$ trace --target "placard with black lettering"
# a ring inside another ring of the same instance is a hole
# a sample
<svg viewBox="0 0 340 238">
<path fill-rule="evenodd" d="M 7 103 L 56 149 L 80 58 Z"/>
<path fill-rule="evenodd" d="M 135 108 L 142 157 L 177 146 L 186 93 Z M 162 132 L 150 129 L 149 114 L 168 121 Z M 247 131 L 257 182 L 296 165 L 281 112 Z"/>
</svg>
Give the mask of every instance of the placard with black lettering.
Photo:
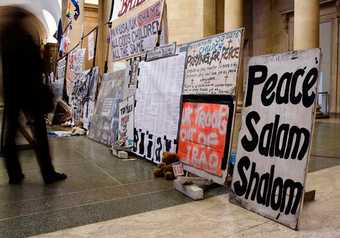
<svg viewBox="0 0 340 238">
<path fill-rule="evenodd" d="M 133 151 L 136 155 L 151 161 L 157 164 L 161 162 L 162 153 L 166 151 L 169 152 L 175 152 L 177 148 L 177 140 L 178 126 L 180 111 L 180 105 L 181 91 L 183 83 L 183 79 L 185 59 L 186 52 L 181 52 L 179 46 L 178 51 L 178 55 L 147 62 L 142 61 L 139 65 L 140 71 L 138 78 L 138 86 L 135 97 L 136 101 L 135 114 L 134 146 Z"/>
<path fill-rule="evenodd" d="M 152 0 L 140 5 L 124 16 L 112 22 L 112 27 L 110 31 L 110 39 L 113 61 L 119 61 L 141 55 L 147 51 L 156 47 L 161 29 L 161 23 L 163 14 L 164 0 Z"/>
<path fill-rule="evenodd" d="M 310 49 L 308 50 L 254 57 L 249 60 L 247 72 L 247 85 L 242 114 L 242 122 L 238 140 L 237 159 L 233 173 L 231 201 L 239 205 L 289 227 L 293 229 L 298 229 L 298 222 L 304 194 L 306 173 L 307 173 L 315 116 L 315 109 L 320 63 L 320 49 Z"/>
</svg>

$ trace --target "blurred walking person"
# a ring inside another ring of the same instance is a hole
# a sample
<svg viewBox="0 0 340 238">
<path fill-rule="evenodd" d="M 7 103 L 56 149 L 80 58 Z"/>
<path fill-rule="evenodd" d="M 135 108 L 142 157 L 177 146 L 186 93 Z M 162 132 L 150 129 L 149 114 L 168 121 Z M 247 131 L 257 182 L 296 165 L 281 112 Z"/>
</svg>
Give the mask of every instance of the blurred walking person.
<svg viewBox="0 0 340 238">
<path fill-rule="evenodd" d="M 43 180 L 47 184 L 66 179 L 66 175 L 55 171 L 50 154 L 45 120 L 43 115 L 52 110 L 53 104 L 53 99 L 43 83 L 42 75 L 43 71 L 43 62 L 40 53 L 39 43 L 34 41 L 32 30 L 32 26 L 31 15 L 26 10 L 16 7 L 5 7 L 1 9 L 0 49 L 1 55 L 5 105 L 4 112 L 4 138 L 2 148 L 10 184 L 18 184 L 23 181 L 24 175 L 18 157 L 15 140 L 19 122 L 19 115 L 22 111 L 30 122 L 33 136 L 33 145 L 40 168 Z"/>
</svg>

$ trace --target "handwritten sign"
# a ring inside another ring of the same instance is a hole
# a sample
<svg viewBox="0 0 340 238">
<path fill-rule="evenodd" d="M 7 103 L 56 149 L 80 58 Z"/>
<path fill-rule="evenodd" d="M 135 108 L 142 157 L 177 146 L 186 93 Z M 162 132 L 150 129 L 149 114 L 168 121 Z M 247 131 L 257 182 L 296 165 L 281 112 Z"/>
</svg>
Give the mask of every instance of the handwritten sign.
<svg viewBox="0 0 340 238">
<path fill-rule="evenodd" d="M 156 48 L 152 50 L 147 51 L 146 57 L 146 61 L 149 61 L 161 58 L 168 57 L 174 55 L 175 55 L 176 51 L 176 43 L 171 43 L 173 44 L 164 45 Z"/>
<path fill-rule="evenodd" d="M 134 134 L 134 108 L 135 100 L 133 96 L 130 97 L 122 101 L 119 105 L 119 126 L 118 139 L 118 143 L 120 146 L 127 147 L 131 147 L 133 146 Z"/>
<path fill-rule="evenodd" d="M 304 192 L 306 176 L 312 137 L 320 62 L 320 49 L 311 49 L 309 50 L 264 56 L 260 56 L 251 58 L 248 65 L 247 87 L 242 115 L 242 121 L 237 150 L 237 159 L 233 175 L 231 201 L 248 209 L 297 230 Z"/>
<path fill-rule="evenodd" d="M 161 28 L 161 22 L 164 4 L 164 0 L 160 0 L 149 6 L 142 9 L 136 13 L 132 12 L 124 17 L 114 22 L 111 31 L 111 44 L 113 61 L 118 61 L 124 59 L 129 58 L 143 54 L 147 49 L 152 49 L 156 46 Z"/>
<path fill-rule="evenodd" d="M 238 74 L 241 55 L 241 48 L 243 36 L 243 29 L 238 30 L 221 34 L 195 42 L 189 44 L 186 63 L 186 67 L 183 91 L 183 95 L 235 95 L 236 83 Z"/>
<path fill-rule="evenodd" d="M 226 166 L 225 148 L 227 137 L 229 115 L 230 109 L 228 105 L 220 104 L 205 103 L 185 102 L 183 104 L 182 117 L 180 125 L 178 152 L 177 151 L 180 161 L 186 165 L 195 168 L 196 170 L 204 172 L 213 176 L 222 177 L 223 173 L 222 168 Z"/>
</svg>

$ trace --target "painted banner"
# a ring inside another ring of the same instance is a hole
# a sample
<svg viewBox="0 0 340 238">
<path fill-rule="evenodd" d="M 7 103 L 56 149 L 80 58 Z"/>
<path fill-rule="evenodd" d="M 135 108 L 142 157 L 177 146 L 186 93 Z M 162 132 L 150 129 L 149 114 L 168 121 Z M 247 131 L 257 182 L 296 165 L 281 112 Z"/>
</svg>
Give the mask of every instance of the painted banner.
<svg viewBox="0 0 340 238">
<path fill-rule="evenodd" d="M 137 13 L 133 12 L 112 23 L 113 24 L 111 29 L 110 38 L 112 53 L 113 61 L 118 61 L 124 59 L 129 58 L 143 54 L 146 50 L 155 48 L 158 40 L 159 33 L 161 29 L 161 22 L 164 4 L 163 0 L 159 0 L 153 4 L 141 9 Z"/>
<path fill-rule="evenodd" d="M 185 76 L 183 90 L 183 95 L 235 95 L 236 83 L 238 75 L 241 56 L 241 50 L 243 39 L 243 29 L 230 32 L 224 33 L 191 43 L 189 44 L 188 49 L 186 64 Z"/>
<path fill-rule="evenodd" d="M 202 103 L 190 102 L 184 102 L 182 107 L 182 116 L 180 125 L 179 142 L 177 154 L 178 154 L 180 161 L 186 165 L 185 169 L 188 170 L 188 166 L 200 171 L 200 175 L 204 173 L 210 177 L 217 176 L 223 178 L 223 170 L 226 170 L 227 158 L 225 155 L 226 148 L 225 147 L 226 143 L 229 143 L 229 136 L 227 136 L 228 130 L 229 116 L 232 117 L 229 106 L 229 105 L 224 104 Z"/>
<path fill-rule="evenodd" d="M 83 66 L 85 51 L 85 49 L 81 49 L 78 47 L 76 48 L 70 52 L 69 52 L 67 65 L 66 84 L 66 92 L 69 97 L 72 94 L 73 80 L 76 80 L 78 78 L 83 76 Z"/>
<path fill-rule="evenodd" d="M 233 175 L 231 201 L 247 209 L 255 212 L 294 229 L 298 229 L 298 222 L 303 200 L 308 161 L 309 160 L 315 113 L 315 106 L 320 63 L 320 49 L 310 49 L 309 50 L 254 57 L 250 59 L 247 71 L 247 87 L 242 115 L 242 123 L 238 141 L 237 158 Z"/>
<path fill-rule="evenodd" d="M 119 146 L 125 147 L 129 148 L 133 146 L 134 132 L 134 108 L 135 100 L 133 96 L 127 98 L 120 103 L 119 106 L 119 125 L 118 142 Z"/>
<path fill-rule="evenodd" d="M 175 56 L 148 62 L 141 62 L 139 66 L 140 70 L 138 78 L 138 87 L 136 91 L 135 125 L 134 138 L 134 146 L 133 150 L 135 154 L 155 163 L 160 163 L 162 152 L 167 151 L 172 152 L 176 152 L 177 144 L 178 123 L 180 111 L 180 104 L 181 90 L 183 82 L 184 67 L 185 63 L 185 51 L 178 50 L 179 54 Z"/>
<path fill-rule="evenodd" d="M 116 143 L 118 139 L 119 109 L 119 103 L 123 100 L 124 96 L 124 82 L 127 81 L 127 70 L 122 70 L 109 74 L 104 75 L 105 80 L 102 81 L 101 84 L 96 104 L 95 111 L 92 118 L 91 126 L 89 132 L 89 138 L 104 144 L 108 145 L 112 145 Z"/>
<path fill-rule="evenodd" d="M 124 16 L 126 13 L 138 6 L 145 2 L 147 0 L 115 0 L 114 2 L 114 6 L 111 18 L 111 21 L 113 21 L 120 17 Z"/>
<path fill-rule="evenodd" d="M 91 70 L 86 70 L 81 73 L 77 78 L 73 80 L 72 85 L 73 83 L 72 90 L 72 91 L 69 99 L 72 110 L 72 117 L 75 124 L 78 124 L 82 119 L 82 115 L 83 111 L 84 101 L 88 93 L 88 88 L 89 82 L 87 77 L 86 76 L 90 71 Z"/>
</svg>

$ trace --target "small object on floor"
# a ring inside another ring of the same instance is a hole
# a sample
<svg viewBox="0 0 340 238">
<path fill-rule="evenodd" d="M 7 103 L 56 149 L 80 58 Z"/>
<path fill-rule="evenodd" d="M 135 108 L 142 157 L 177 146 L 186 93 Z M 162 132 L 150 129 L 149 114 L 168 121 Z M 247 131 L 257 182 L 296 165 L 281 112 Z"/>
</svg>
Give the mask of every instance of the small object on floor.
<svg viewBox="0 0 340 238">
<path fill-rule="evenodd" d="M 185 176 L 187 177 L 182 176 L 178 176 L 180 177 L 177 177 L 177 181 L 183 185 L 189 185 L 194 184 L 201 187 L 204 186 L 209 186 L 213 184 L 213 182 L 212 181 L 205 178 L 199 177 L 193 177 Z"/>
<path fill-rule="evenodd" d="M 24 174 L 19 174 L 21 175 L 13 176 L 9 179 L 9 184 L 13 185 L 17 184 L 21 184 L 25 177 Z"/>
<path fill-rule="evenodd" d="M 65 180 L 67 177 L 67 175 L 63 173 L 60 173 L 54 172 L 50 174 L 46 174 L 48 175 L 44 176 L 44 180 L 45 184 L 51 184 L 56 182 Z"/>
<path fill-rule="evenodd" d="M 78 127 L 74 127 L 73 129 L 72 127 L 72 135 L 75 136 L 79 136 L 86 135 L 86 130 L 82 128 Z"/>
<path fill-rule="evenodd" d="M 111 150 L 113 155 L 117 157 L 118 157 L 118 152 L 120 152 L 116 149 L 112 148 Z"/>
<path fill-rule="evenodd" d="M 157 177 L 164 177 L 168 180 L 172 180 L 176 178 L 173 170 L 172 164 L 175 163 L 179 162 L 178 157 L 176 153 L 164 152 L 163 151 L 163 156 L 162 161 L 158 166 L 158 168 L 154 170 L 154 176 Z"/>
<path fill-rule="evenodd" d="M 48 131 L 48 136 L 55 137 L 67 137 L 72 136 L 72 132 L 70 131 Z"/>
<path fill-rule="evenodd" d="M 119 151 L 118 154 L 118 158 L 123 159 L 128 159 L 129 157 L 127 152 L 125 151 Z"/>
<path fill-rule="evenodd" d="M 204 199 L 204 190 L 198 186 L 193 184 L 191 185 L 184 185 L 176 179 L 174 181 L 174 186 L 176 190 L 180 192 L 194 200 L 200 200 Z"/>
</svg>

